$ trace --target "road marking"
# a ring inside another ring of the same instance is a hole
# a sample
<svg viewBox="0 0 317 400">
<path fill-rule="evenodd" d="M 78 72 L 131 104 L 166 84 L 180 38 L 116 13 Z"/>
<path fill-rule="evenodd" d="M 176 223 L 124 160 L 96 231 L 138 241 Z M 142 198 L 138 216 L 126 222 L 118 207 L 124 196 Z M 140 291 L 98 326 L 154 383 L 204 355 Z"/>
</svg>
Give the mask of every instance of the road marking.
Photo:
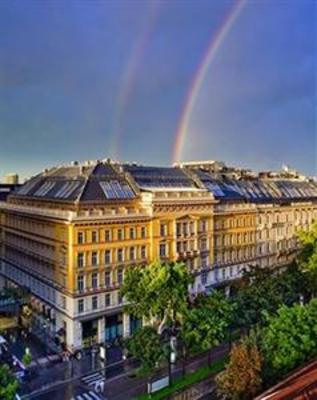
<svg viewBox="0 0 317 400">
<path fill-rule="evenodd" d="M 101 375 L 100 372 L 96 372 L 98 373 L 94 373 L 86 376 L 81 379 L 83 380 L 87 380 L 87 379 L 89 380 L 94 377 Z"/>
<path fill-rule="evenodd" d="M 88 392 L 90 393 L 83 393 L 75 396 L 75 398 L 73 397 L 69 400 L 102 400 L 101 398 L 91 391 Z"/>
<path fill-rule="evenodd" d="M 103 374 L 99 373 L 95 373 L 90 375 L 89 375 L 83 378 L 82 377 L 82 382 L 87 385 L 90 386 L 94 386 L 97 384 L 105 381 L 105 378 Z"/>
<path fill-rule="evenodd" d="M 100 397 L 93 392 L 91 391 L 89 391 L 90 396 L 91 396 L 96 400 L 101 400 Z"/>
</svg>

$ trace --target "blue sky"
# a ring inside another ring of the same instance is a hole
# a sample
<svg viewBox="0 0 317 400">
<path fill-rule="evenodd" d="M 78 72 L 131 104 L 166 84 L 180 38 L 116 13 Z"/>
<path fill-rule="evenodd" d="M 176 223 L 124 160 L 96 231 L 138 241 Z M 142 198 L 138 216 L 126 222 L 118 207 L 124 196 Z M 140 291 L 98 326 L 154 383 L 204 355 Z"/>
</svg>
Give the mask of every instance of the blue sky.
<svg viewBox="0 0 317 400">
<path fill-rule="evenodd" d="M 188 0 L 152 1 L 130 0 L 25 1 L 1 0 L 0 8 L 0 176 L 12 171 L 28 176 L 48 166 L 67 161 L 116 157 L 123 160 L 165 165 L 171 162 L 175 134 L 186 95 L 206 48 L 234 3 L 223 0 Z M 285 162 L 309 174 L 316 174 L 316 140 L 317 2 L 313 0 L 248 0 L 219 49 L 208 70 L 191 117 L 182 159 L 215 159 L 260 170 L 278 167 Z"/>
</svg>

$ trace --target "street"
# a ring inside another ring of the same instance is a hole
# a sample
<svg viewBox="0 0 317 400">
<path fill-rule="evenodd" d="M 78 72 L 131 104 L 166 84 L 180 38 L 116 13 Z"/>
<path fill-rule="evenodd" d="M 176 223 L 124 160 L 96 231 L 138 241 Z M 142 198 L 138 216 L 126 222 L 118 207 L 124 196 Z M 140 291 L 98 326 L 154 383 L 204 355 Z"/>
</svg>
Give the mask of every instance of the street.
<svg viewBox="0 0 317 400">
<path fill-rule="evenodd" d="M 88 390 L 80 384 L 77 385 L 73 383 L 69 383 L 62 386 L 61 388 L 46 392 L 37 396 L 31 397 L 38 400 L 56 400 L 54 399 L 63 400 L 102 400 L 106 399 L 101 395 L 97 395 L 93 390 Z"/>
<path fill-rule="evenodd" d="M 56 367 L 47 370 L 44 374 L 46 378 L 52 377 L 47 381 L 47 387 L 40 390 L 35 391 L 32 395 L 23 397 L 26 399 L 61 400 L 106 400 L 127 400 L 132 399 L 146 392 L 148 378 L 138 378 L 132 373 L 135 367 L 134 363 L 124 368 L 122 362 L 115 363 L 107 368 L 107 378 L 105 388 L 105 396 L 95 392 L 94 389 L 96 383 L 104 380 L 103 371 L 99 370 L 91 372 L 79 378 L 69 379 L 59 384 L 55 380 L 56 386 L 51 382 L 55 379 L 52 376 Z M 191 373 L 201 367 L 207 365 L 208 354 L 203 354 L 195 357 L 188 362 L 186 366 L 186 372 Z M 212 351 L 212 360 L 215 361 L 221 358 L 228 353 L 228 345 L 222 345 Z M 173 379 L 180 377 L 182 373 L 182 366 L 180 362 L 174 368 L 172 372 Z"/>
</svg>

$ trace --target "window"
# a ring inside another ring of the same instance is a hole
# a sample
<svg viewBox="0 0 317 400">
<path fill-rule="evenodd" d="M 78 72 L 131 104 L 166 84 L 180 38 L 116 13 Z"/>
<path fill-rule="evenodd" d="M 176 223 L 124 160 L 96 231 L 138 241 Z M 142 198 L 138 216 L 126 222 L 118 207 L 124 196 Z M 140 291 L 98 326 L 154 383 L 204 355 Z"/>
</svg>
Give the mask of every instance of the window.
<svg viewBox="0 0 317 400">
<path fill-rule="evenodd" d="M 111 285 L 111 273 L 110 271 L 106 271 L 105 274 L 105 285 L 106 287 L 110 287 Z"/>
<path fill-rule="evenodd" d="M 141 238 L 145 238 L 146 236 L 146 228 L 145 227 L 141 227 Z"/>
<path fill-rule="evenodd" d="M 208 273 L 207 271 L 202 271 L 201 276 L 201 283 L 204 285 L 206 285 L 207 281 Z"/>
<path fill-rule="evenodd" d="M 65 296 L 61 296 L 61 307 L 64 309 L 66 309 L 66 297 Z"/>
<path fill-rule="evenodd" d="M 184 252 L 188 251 L 187 241 L 184 241 L 183 244 L 183 250 Z"/>
<path fill-rule="evenodd" d="M 177 253 L 180 253 L 182 250 L 181 242 L 177 242 L 176 245 L 176 249 Z"/>
<path fill-rule="evenodd" d="M 121 304 L 123 301 L 123 297 L 121 293 L 122 292 L 118 292 L 118 296 L 117 294 L 118 298 L 118 304 Z"/>
<path fill-rule="evenodd" d="M 98 285 L 98 275 L 97 273 L 93 273 L 91 277 L 91 285 L 93 289 L 97 289 Z"/>
<path fill-rule="evenodd" d="M 82 313 L 84 310 L 84 301 L 83 299 L 79 299 L 78 302 L 78 313 Z"/>
<path fill-rule="evenodd" d="M 77 236 L 77 240 L 78 244 L 80 244 L 84 243 L 84 232 L 78 232 Z"/>
<path fill-rule="evenodd" d="M 135 229 L 134 228 L 130 228 L 130 234 L 129 232 L 130 239 L 135 239 L 135 235 L 136 237 L 135 233 Z"/>
<path fill-rule="evenodd" d="M 79 268 L 84 267 L 84 253 L 78 253 L 77 258 L 77 267 Z"/>
<path fill-rule="evenodd" d="M 207 228 L 207 221 L 205 220 L 201 220 L 200 223 L 200 231 L 202 232 L 206 232 Z"/>
<path fill-rule="evenodd" d="M 202 257 L 201 258 L 201 267 L 203 268 L 207 268 L 208 264 L 208 256 L 204 256 Z"/>
<path fill-rule="evenodd" d="M 141 258 L 144 259 L 146 258 L 146 246 L 141 246 Z"/>
<path fill-rule="evenodd" d="M 122 268 L 119 268 L 117 271 L 117 281 L 119 285 L 121 285 L 123 281 L 123 272 Z"/>
<path fill-rule="evenodd" d="M 111 295 L 110 293 L 106 293 L 105 296 L 105 305 L 106 307 L 111 305 Z"/>
<path fill-rule="evenodd" d="M 162 237 L 166 236 L 167 232 L 167 225 L 165 224 L 161 224 L 160 227 L 160 236 Z"/>
<path fill-rule="evenodd" d="M 195 227 L 194 222 L 190 222 L 190 234 L 193 235 L 195 234 Z"/>
<path fill-rule="evenodd" d="M 83 275 L 79 275 L 77 278 L 77 287 L 78 291 L 82 292 L 84 289 L 84 279 Z"/>
<path fill-rule="evenodd" d="M 67 257 L 66 253 L 62 252 L 64 253 L 61 253 L 61 264 L 64 266 L 66 266 L 67 261 Z"/>
<path fill-rule="evenodd" d="M 98 236 L 97 231 L 92 231 L 92 233 L 91 238 L 93 243 L 96 243 L 98 240 Z"/>
<path fill-rule="evenodd" d="M 131 261 L 135 260 L 136 256 L 135 258 L 135 247 L 130 247 L 129 253 L 129 257 Z"/>
<path fill-rule="evenodd" d="M 161 257 L 166 257 L 166 244 L 160 244 L 159 251 L 160 258 Z"/>
<path fill-rule="evenodd" d="M 183 223 L 183 232 L 184 236 L 188 236 L 188 224 L 187 223 Z"/>
<path fill-rule="evenodd" d="M 203 250 L 207 250 L 207 240 L 208 239 L 205 238 L 201 239 L 200 245 L 200 249 Z"/>
<path fill-rule="evenodd" d="M 110 230 L 105 230 L 105 241 L 109 242 L 110 240 L 111 242 L 111 234 Z"/>
<path fill-rule="evenodd" d="M 177 223 L 176 226 L 176 234 L 177 236 L 181 236 L 181 223 Z"/>
<path fill-rule="evenodd" d="M 124 260 L 123 253 L 123 249 L 118 249 L 117 252 L 117 261 L 119 262 L 123 262 Z"/>
<path fill-rule="evenodd" d="M 92 266 L 97 266 L 98 264 L 98 253 L 95 251 L 93 251 L 91 255 L 91 262 Z"/>
<path fill-rule="evenodd" d="M 117 239 L 120 241 L 124 239 L 123 231 L 122 229 L 118 229 L 117 234 Z"/>
<path fill-rule="evenodd" d="M 98 298 L 97 296 L 93 296 L 92 299 L 92 310 L 94 310 L 98 309 Z"/>
<path fill-rule="evenodd" d="M 111 263 L 111 251 L 109 250 L 105 250 L 105 264 L 107 265 Z"/>
</svg>

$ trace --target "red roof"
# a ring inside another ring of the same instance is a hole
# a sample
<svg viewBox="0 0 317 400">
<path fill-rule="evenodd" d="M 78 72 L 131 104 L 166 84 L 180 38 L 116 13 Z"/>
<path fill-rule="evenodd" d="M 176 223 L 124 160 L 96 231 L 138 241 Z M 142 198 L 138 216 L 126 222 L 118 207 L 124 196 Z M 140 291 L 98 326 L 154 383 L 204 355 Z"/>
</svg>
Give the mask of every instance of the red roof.
<svg viewBox="0 0 317 400">
<path fill-rule="evenodd" d="M 317 399 L 317 361 L 314 361 L 302 368 L 297 370 L 289 376 L 284 380 L 268 390 L 256 398 L 255 400 L 300 400 Z"/>
</svg>

